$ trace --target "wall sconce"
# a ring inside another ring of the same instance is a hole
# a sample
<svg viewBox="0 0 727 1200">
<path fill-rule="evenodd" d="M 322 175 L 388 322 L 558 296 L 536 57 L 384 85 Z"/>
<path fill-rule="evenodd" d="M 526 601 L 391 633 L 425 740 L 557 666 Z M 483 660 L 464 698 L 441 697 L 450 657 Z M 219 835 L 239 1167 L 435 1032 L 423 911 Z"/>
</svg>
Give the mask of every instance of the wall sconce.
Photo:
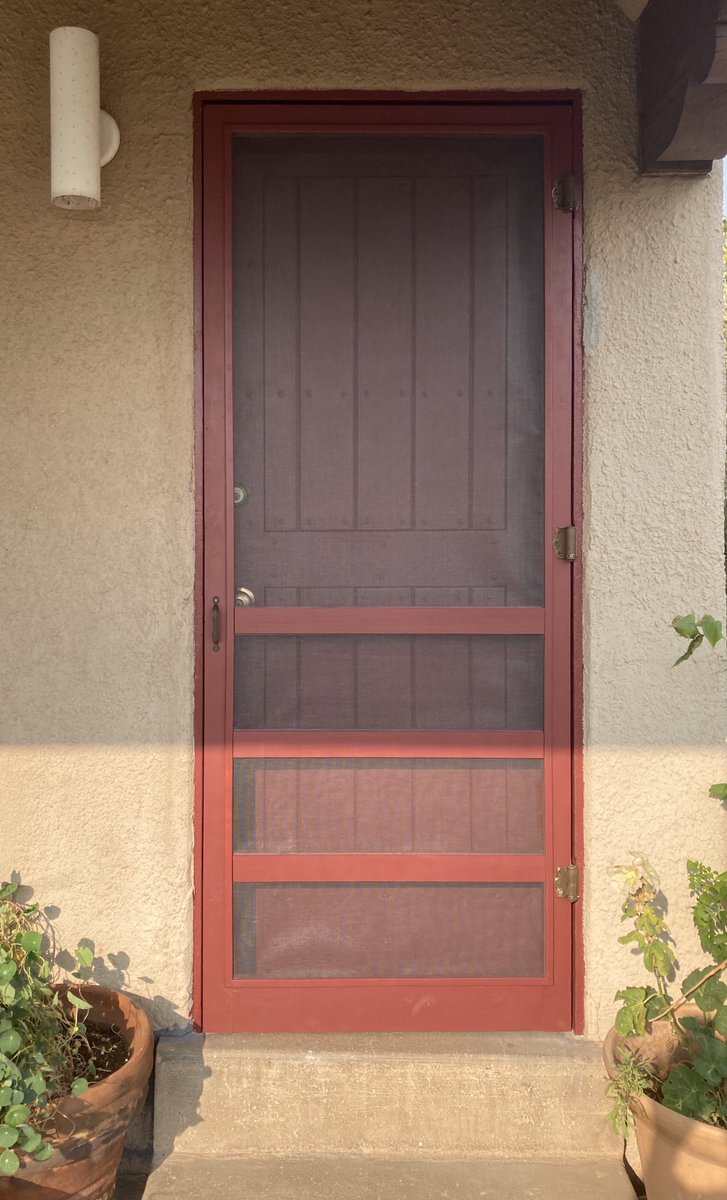
<svg viewBox="0 0 727 1200">
<path fill-rule="evenodd" d="M 66 26 L 54 29 L 50 34 L 51 176 L 51 200 L 53 205 L 68 209 L 97 209 L 101 203 L 100 168 L 113 159 L 119 147 L 120 133 L 116 121 L 100 108 L 99 38 L 93 32 L 79 27 Z"/>
</svg>

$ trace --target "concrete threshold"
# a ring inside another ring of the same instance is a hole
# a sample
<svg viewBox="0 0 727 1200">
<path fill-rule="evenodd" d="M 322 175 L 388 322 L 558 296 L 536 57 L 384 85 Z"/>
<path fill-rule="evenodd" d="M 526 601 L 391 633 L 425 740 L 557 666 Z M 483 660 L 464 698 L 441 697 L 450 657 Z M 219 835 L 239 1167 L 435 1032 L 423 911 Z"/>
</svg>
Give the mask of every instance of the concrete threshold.
<svg viewBox="0 0 727 1200">
<path fill-rule="evenodd" d="M 356 1157 L 276 1158 L 212 1157 L 174 1153 L 150 1175 L 142 1200 L 329 1200 L 340 1197 L 349 1200 L 539 1200 L 635 1200 L 635 1194 L 620 1162 L 588 1161 L 399 1160 L 388 1161 Z M 122 1192 L 117 1194 L 117 1200 L 126 1200 Z"/>
<path fill-rule="evenodd" d="M 523 1034 L 384 1035 L 216 1035 L 160 1040 L 157 1055 L 154 1150 L 157 1163 L 176 1153 L 213 1159 L 219 1156 L 280 1159 L 362 1155 L 371 1160 L 502 1160 L 620 1160 L 620 1147 L 606 1120 L 605 1074 L 599 1045 L 568 1035 Z"/>
</svg>

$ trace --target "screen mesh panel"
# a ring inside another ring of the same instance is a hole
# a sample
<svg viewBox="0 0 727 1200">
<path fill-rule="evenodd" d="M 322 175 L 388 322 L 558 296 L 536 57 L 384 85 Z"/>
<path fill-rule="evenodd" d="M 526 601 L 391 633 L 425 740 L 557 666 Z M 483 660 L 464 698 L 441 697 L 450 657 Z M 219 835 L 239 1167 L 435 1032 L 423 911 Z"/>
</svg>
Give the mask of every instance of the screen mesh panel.
<svg viewBox="0 0 727 1200">
<path fill-rule="evenodd" d="M 352 140 L 309 136 L 234 139 L 234 480 L 246 488 L 247 500 L 236 508 L 236 579 L 266 605 L 543 605 L 544 489 L 544 362 L 542 138 L 381 137 Z"/>
<path fill-rule="evenodd" d="M 236 638 L 235 694 L 235 727 L 241 730 L 260 728 L 270 729 L 493 730 L 541 730 L 543 726 L 543 638 L 539 636 L 345 636 L 277 636 Z"/>
<path fill-rule="evenodd" d="M 430 977 L 535 978 L 544 975 L 544 894 L 542 884 L 239 884 L 234 885 L 234 970 L 236 978 L 405 978 Z"/>
<path fill-rule="evenodd" d="M 237 853 L 443 853 L 538 854 L 543 852 L 543 762 L 528 760 L 366 759 L 306 759 L 237 759 L 234 772 L 233 850 Z"/>
</svg>

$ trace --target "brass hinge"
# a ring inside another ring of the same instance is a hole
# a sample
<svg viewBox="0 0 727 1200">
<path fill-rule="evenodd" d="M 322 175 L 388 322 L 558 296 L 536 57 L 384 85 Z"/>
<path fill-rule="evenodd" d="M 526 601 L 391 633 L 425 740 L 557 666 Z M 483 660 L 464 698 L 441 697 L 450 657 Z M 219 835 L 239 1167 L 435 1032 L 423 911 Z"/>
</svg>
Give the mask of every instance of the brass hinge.
<svg viewBox="0 0 727 1200">
<path fill-rule="evenodd" d="M 555 885 L 556 895 L 560 898 L 567 899 L 570 903 L 574 903 L 579 899 L 580 891 L 580 885 L 579 868 L 577 864 L 572 863 L 567 866 L 558 868 L 555 878 Z"/>
<path fill-rule="evenodd" d="M 552 191 L 552 195 L 555 207 L 561 211 L 575 212 L 577 207 L 578 197 L 577 181 L 575 175 L 570 174 L 560 177 L 556 182 Z"/>
<path fill-rule="evenodd" d="M 577 558 L 577 534 L 575 525 L 557 528 L 553 541 L 553 546 L 555 554 L 557 558 L 565 561 L 572 562 Z"/>
</svg>

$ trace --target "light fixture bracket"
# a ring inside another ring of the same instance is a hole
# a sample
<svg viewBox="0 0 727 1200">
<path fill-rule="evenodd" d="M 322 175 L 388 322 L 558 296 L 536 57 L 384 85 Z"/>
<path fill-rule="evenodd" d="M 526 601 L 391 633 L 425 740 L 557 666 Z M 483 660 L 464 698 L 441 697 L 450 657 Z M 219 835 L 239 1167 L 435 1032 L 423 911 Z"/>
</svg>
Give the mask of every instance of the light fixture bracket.
<svg viewBox="0 0 727 1200">
<path fill-rule="evenodd" d="M 120 146 L 120 131 L 117 121 L 108 113 L 103 108 L 100 112 L 100 161 L 101 167 L 106 166 L 115 156 Z"/>
</svg>

